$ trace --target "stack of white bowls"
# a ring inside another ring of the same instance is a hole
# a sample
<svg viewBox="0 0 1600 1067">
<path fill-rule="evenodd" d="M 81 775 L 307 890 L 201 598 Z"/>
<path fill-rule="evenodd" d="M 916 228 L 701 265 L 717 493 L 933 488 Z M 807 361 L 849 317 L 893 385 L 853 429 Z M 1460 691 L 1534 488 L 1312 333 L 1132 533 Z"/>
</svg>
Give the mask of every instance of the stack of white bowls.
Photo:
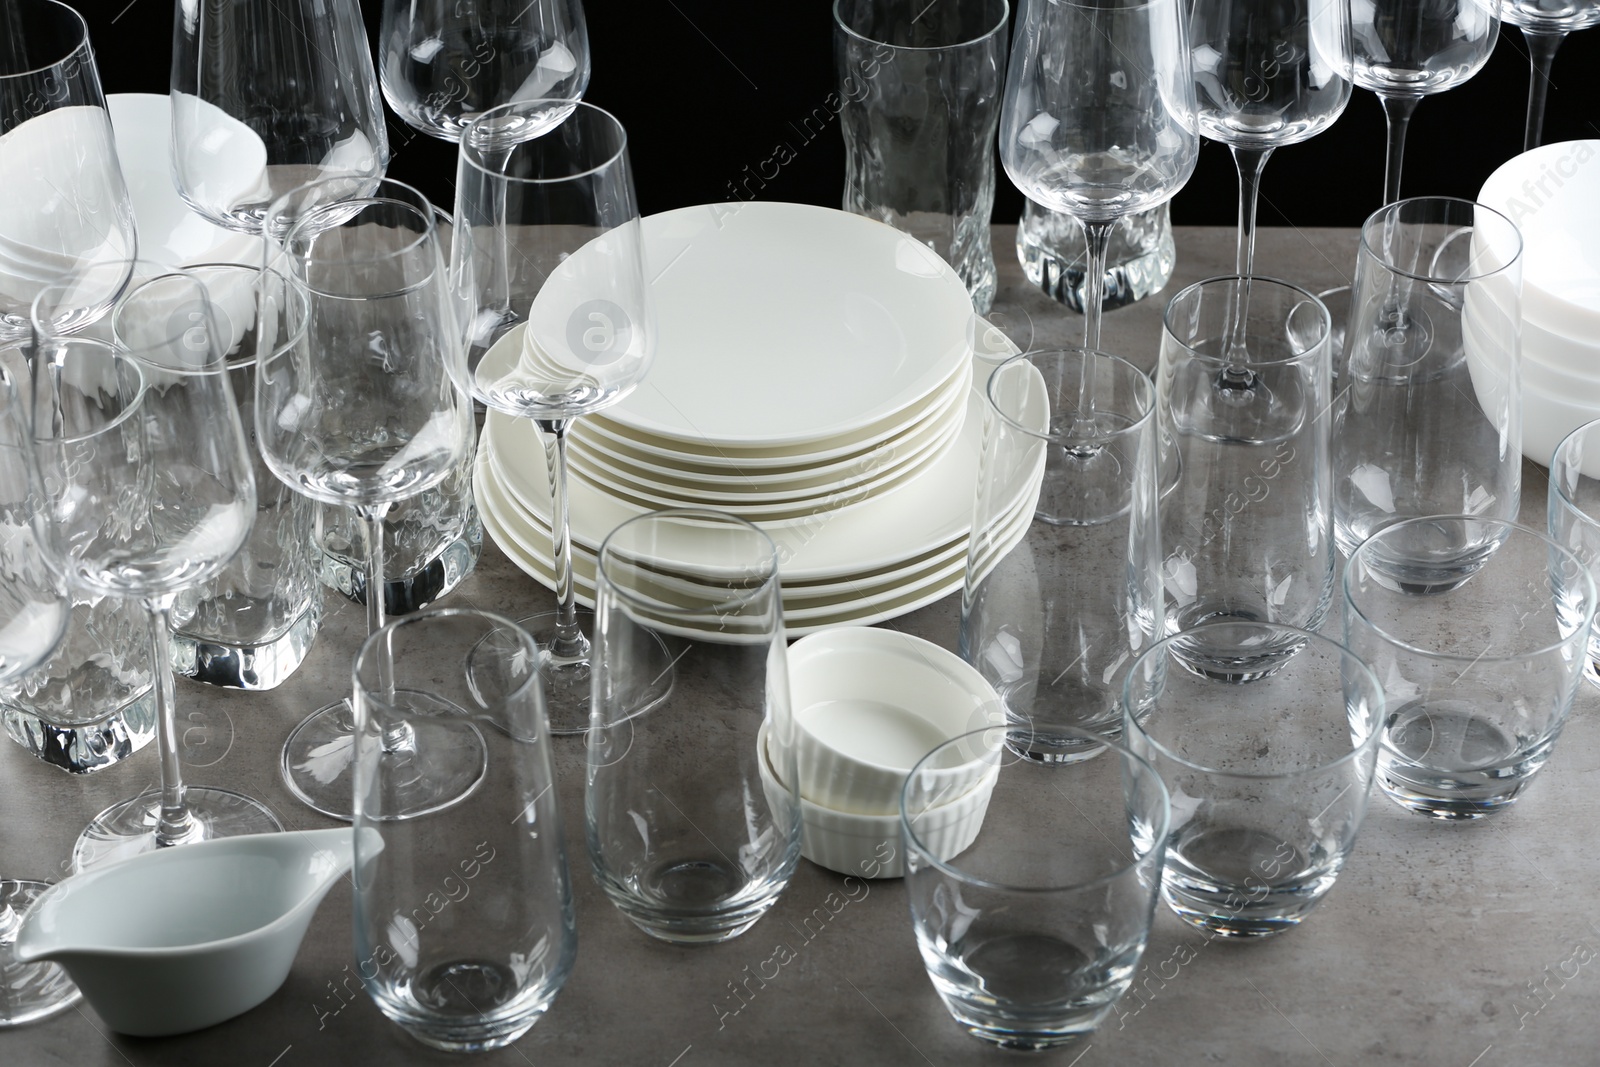
<svg viewBox="0 0 1600 1067">
<path fill-rule="evenodd" d="M 1510 159 L 1490 176 L 1477 201 L 1504 213 L 1517 226 L 1523 237 L 1521 364 L 1523 455 L 1547 466 L 1559 442 L 1576 427 L 1600 417 L 1600 139 L 1548 144 Z M 1469 299 L 1495 299 L 1494 290 L 1468 293 Z M 1470 305 L 1464 329 L 1473 329 Z"/>
</svg>

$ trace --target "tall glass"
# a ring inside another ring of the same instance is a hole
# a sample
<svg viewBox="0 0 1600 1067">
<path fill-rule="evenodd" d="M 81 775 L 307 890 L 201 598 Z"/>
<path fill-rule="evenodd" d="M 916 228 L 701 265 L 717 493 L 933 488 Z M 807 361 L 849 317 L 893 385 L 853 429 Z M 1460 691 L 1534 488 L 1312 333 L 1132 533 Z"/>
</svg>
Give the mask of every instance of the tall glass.
<svg viewBox="0 0 1600 1067">
<path fill-rule="evenodd" d="M 1560 442 L 1550 464 L 1547 500 L 1547 523 L 1549 536 L 1584 562 L 1593 578 L 1600 574 L 1600 420 L 1581 425 Z M 1590 636 L 1588 664 L 1583 676 L 1592 684 L 1600 687 L 1600 627 Z"/>
</svg>

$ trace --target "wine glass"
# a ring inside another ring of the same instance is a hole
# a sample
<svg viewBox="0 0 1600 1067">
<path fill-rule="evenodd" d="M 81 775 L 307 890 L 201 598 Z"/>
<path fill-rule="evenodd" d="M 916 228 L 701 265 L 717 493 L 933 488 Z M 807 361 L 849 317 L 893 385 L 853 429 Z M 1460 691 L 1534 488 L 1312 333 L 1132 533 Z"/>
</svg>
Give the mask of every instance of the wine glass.
<svg viewBox="0 0 1600 1067">
<path fill-rule="evenodd" d="M 1540 145 L 1546 101 L 1554 57 L 1567 34 L 1600 24 L 1600 0 L 1506 0 L 1501 7 L 1502 20 L 1519 26 L 1528 45 L 1530 62 L 1530 76 L 1524 146 L 1524 152 Z"/>
<path fill-rule="evenodd" d="M 50 658 L 66 629 L 71 603 L 59 576 L 47 566 L 40 542 L 50 533 L 44 526 L 45 508 L 25 408 L 11 375 L 0 366 L 0 686 L 4 686 Z M 0 1002 L 0 1028 L 28 1023 L 68 1007 L 79 999 L 79 992 L 61 968 L 53 963 L 16 963 L 11 954 L 21 915 L 49 885 L 35 880 L 5 879 L 0 880 L 0 987 L 6 994 Z"/>
<path fill-rule="evenodd" d="M 1498 39 L 1500 0 L 1436 0 L 1427 4 L 1413 0 L 1369 0 L 1352 6 L 1353 82 L 1378 94 L 1384 110 L 1388 134 L 1383 205 L 1399 200 L 1405 138 L 1410 119 L 1421 98 L 1448 90 L 1470 79 L 1486 62 Z"/>
<path fill-rule="evenodd" d="M 204 285 L 185 273 L 141 263 L 132 269 L 141 281 L 117 302 L 118 343 L 47 335 L 41 326 L 34 367 L 34 433 L 52 518 L 59 531 L 59 561 L 71 585 L 95 595 L 139 597 L 147 611 L 151 664 L 169 664 L 170 612 L 178 594 L 218 575 L 248 537 L 256 503 L 251 459 L 228 380 L 225 350 Z M 78 871 L 148 850 L 202 840 L 282 829 L 276 817 L 260 803 L 228 789 L 185 787 L 180 770 L 171 668 L 154 672 L 162 787 L 112 806 L 95 817 L 73 848 L 72 865 Z M 48 288 L 35 304 L 44 305 L 52 293 Z"/>
<path fill-rule="evenodd" d="M 465 5 L 455 0 L 384 0 L 379 31 L 381 84 L 385 100 L 408 125 L 431 136 L 456 143 L 474 118 L 491 108 L 516 101 L 553 98 L 581 99 L 590 79 L 590 54 L 582 0 L 477 0 Z"/>
<path fill-rule="evenodd" d="M 30 308 L 42 289 L 67 276 L 78 279 L 78 286 L 55 301 L 56 316 L 47 324 L 53 331 L 73 331 L 103 316 L 127 282 L 127 274 L 87 269 L 104 260 L 131 266 L 135 248 L 134 220 L 84 19 L 75 10 L 56 0 L 8 0 L 4 8 L 6 33 L 0 36 L 0 207 L 0 340 L 26 339 L 31 335 Z"/>
<path fill-rule="evenodd" d="M 366 589 L 380 589 L 384 567 L 383 521 L 390 508 L 439 484 L 465 459 L 473 432 L 472 404 L 446 373 L 446 360 L 460 341 L 430 205 L 418 191 L 386 179 L 370 195 L 324 203 L 301 214 L 286 236 L 284 257 L 304 299 L 294 339 L 258 361 L 256 424 L 261 453 L 270 471 L 294 489 L 324 503 L 353 506 L 366 534 Z M 291 791 L 319 812 L 348 820 L 352 814 L 353 714 L 343 699 L 317 711 L 293 729 L 283 751 L 283 773 Z M 402 727 L 385 736 L 385 758 L 415 762 L 407 793 L 393 797 L 395 818 L 418 815 L 452 804 L 473 788 L 485 772 L 482 745 L 426 745 Z M 369 633 L 384 626 L 384 596 L 366 596 Z"/>
<path fill-rule="evenodd" d="M 177 0 L 171 82 L 173 179 L 180 195 L 194 210 L 218 225 L 247 232 L 261 232 L 266 211 L 285 192 L 309 181 L 343 175 L 374 180 L 385 173 L 389 152 L 376 75 L 357 0 L 236 0 L 198 5 L 191 0 Z"/>
<path fill-rule="evenodd" d="M 1004 95 L 1000 131 L 1001 158 L 1008 176 L 1031 201 L 1076 218 L 1084 229 L 1087 248 L 1084 349 L 1099 349 L 1106 252 L 1112 227 L 1121 217 L 1160 206 L 1181 189 L 1194 169 L 1198 148 L 1195 92 L 1185 6 L 1180 0 L 1023 0 Z"/>
<path fill-rule="evenodd" d="M 590 646 L 576 605 L 567 497 L 566 436 L 572 420 L 620 401 L 642 381 L 654 353 L 654 323 L 648 297 L 641 218 L 636 204 L 623 127 L 613 115 L 592 105 L 563 99 L 512 103 L 483 113 L 461 138 L 452 269 L 460 287 L 471 284 L 475 314 L 452 369 L 465 389 L 492 410 L 536 420 L 543 437 L 552 494 L 553 556 L 557 612 L 521 621 L 534 634 L 543 656 L 541 673 L 553 734 L 576 734 L 588 729 Z M 553 129 L 551 115 L 569 112 Z"/>
</svg>

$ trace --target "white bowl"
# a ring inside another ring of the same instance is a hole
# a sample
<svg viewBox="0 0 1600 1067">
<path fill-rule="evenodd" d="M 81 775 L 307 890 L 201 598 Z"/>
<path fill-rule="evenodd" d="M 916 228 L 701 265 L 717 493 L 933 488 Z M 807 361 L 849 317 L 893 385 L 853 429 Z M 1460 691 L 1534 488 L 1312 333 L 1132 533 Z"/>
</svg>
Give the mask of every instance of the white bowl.
<svg viewBox="0 0 1600 1067">
<path fill-rule="evenodd" d="M 18 961 L 55 960 L 65 969 L 103 1020 L 115 1031 L 136 1036 L 163 1036 L 201 1029 L 248 1011 L 272 995 L 283 983 L 318 904 L 352 866 L 353 830 L 346 826 L 329 830 L 275 833 L 215 840 L 148 853 L 70 877 L 47 890 L 24 915 L 13 950 Z M 368 828 L 372 848 L 382 848 L 381 836 Z"/>
<path fill-rule="evenodd" d="M 833 811 L 890 817 L 898 811 L 900 789 L 911 769 L 930 751 L 954 737 L 1003 721 L 1003 704 L 989 683 L 971 666 L 952 653 L 922 639 L 896 631 L 867 627 L 842 627 L 820 631 L 791 645 L 788 656 L 801 797 Z M 948 769 L 950 797 L 966 793 L 983 774 L 1000 742 L 996 731 L 995 748 Z"/>
<path fill-rule="evenodd" d="M 864 815 L 833 810 L 801 798 L 801 856 L 833 872 L 865 878 L 899 878 L 905 873 L 900 815 Z M 980 830 L 998 775 L 998 764 L 992 764 L 973 789 L 946 804 L 926 810 L 917 817 L 919 836 L 927 849 L 943 860 L 954 858 L 971 845 Z M 789 793 L 776 775 L 769 758 L 767 726 L 763 725 L 758 737 L 762 783 L 770 804 L 776 807 Z"/>
</svg>

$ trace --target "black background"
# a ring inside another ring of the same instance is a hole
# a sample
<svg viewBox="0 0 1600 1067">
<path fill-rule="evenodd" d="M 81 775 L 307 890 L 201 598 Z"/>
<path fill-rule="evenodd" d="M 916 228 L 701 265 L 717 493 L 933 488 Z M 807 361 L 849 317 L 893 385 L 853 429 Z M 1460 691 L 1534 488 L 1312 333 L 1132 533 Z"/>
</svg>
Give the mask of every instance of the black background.
<svg viewBox="0 0 1600 1067">
<path fill-rule="evenodd" d="M 843 152 L 836 121 L 809 143 L 795 129 L 834 89 L 830 0 L 763 3 L 746 0 L 591 0 L 585 5 L 594 69 L 586 99 L 616 113 L 629 132 L 638 194 L 646 214 L 689 204 L 731 199 L 730 185 L 754 172 L 783 142 L 797 153 L 759 193 L 760 198 L 838 206 L 842 192 Z M 1506 26 L 1489 64 L 1464 86 L 1421 102 L 1412 121 L 1406 156 L 1404 195 L 1475 195 L 1490 172 L 1521 148 L 1528 76 L 1527 49 L 1520 30 Z M 1358 225 L 1381 201 L 1385 133 L 1381 107 L 1373 94 L 1357 89 L 1342 119 L 1317 139 L 1278 151 L 1267 165 L 1261 193 L 1260 224 Z M 106 92 L 166 92 L 169 82 L 172 0 L 79 0 L 90 27 Z M 1600 28 L 1570 36 L 1556 56 L 1544 141 L 1600 137 Z M 1237 183 L 1226 147 L 1205 141 L 1195 175 L 1173 203 L 1176 223 L 1231 225 L 1236 215 Z M 455 147 L 415 133 L 390 113 L 391 176 L 414 184 L 447 208 L 453 198 Z M 1015 222 L 1022 199 L 1001 171 L 997 180 L 995 222 Z M 374 41 L 381 0 L 361 0 Z"/>
</svg>

